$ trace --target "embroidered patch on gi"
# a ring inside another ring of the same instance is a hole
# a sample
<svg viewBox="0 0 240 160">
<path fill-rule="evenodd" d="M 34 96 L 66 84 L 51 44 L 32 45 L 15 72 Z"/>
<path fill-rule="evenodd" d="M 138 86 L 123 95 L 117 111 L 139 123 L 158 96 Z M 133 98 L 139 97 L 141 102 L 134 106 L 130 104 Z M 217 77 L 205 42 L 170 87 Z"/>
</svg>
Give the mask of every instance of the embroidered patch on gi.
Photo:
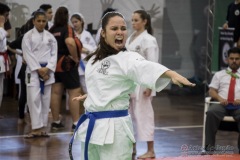
<svg viewBox="0 0 240 160">
<path fill-rule="evenodd" d="M 142 61 L 145 60 L 143 57 L 139 57 L 135 59 L 138 61 Z"/>
<path fill-rule="evenodd" d="M 51 44 L 53 43 L 53 40 L 52 39 L 48 39 L 48 43 Z"/>
<path fill-rule="evenodd" d="M 101 67 L 101 68 L 97 70 L 98 72 L 103 74 L 106 75 L 109 73 L 106 71 L 110 66 L 110 61 L 106 60 L 102 62 Z"/>
<path fill-rule="evenodd" d="M 236 16 L 240 15 L 239 14 L 239 10 L 236 10 L 235 13 Z"/>
<path fill-rule="evenodd" d="M 136 52 L 138 52 L 139 54 L 141 47 L 139 46 L 140 45 L 136 46 L 135 51 Z"/>
</svg>

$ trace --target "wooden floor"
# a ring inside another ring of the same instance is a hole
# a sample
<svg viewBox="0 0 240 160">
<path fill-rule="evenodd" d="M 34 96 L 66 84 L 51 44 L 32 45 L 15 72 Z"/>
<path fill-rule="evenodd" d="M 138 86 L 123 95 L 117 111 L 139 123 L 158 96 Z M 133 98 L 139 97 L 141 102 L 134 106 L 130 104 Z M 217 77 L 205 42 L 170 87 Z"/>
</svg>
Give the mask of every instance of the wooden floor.
<svg viewBox="0 0 240 160">
<path fill-rule="evenodd" d="M 193 155 L 197 156 L 201 154 L 202 132 L 203 118 L 204 96 L 176 96 L 170 95 L 166 92 L 163 92 L 153 99 L 153 103 L 155 112 L 155 151 L 157 159 L 165 159 L 170 160 L 168 158 L 185 160 L 187 155 L 189 157 Z M 49 127 L 50 138 L 46 138 L 27 140 L 23 138 L 23 135 L 28 133 L 30 129 L 30 125 L 17 125 L 17 102 L 14 98 L 4 97 L 2 106 L 0 109 L 0 114 L 5 116 L 5 118 L 0 120 L 0 160 L 68 160 L 68 146 L 71 135 L 71 126 L 72 124 L 69 113 L 63 107 L 62 111 L 63 121 L 65 125 L 65 129 L 54 133 Z M 237 138 L 238 134 L 234 132 L 229 132 L 219 131 L 217 135 L 217 144 L 224 146 L 230 145 L 233 149 L 229 154 L 231 155 L 238 153 L 237 146 Z M 73 149 L 73 154 L 76 159 L 80 159 L 80 142 L 74 142 Z M 146 143 L 140 141 L 137 145 L 137 157 L 146 151 Z M 49 117 L 49 125 L 51 122 L 51 117 Z M 189 151 L 185 151 L 187 147 Z"/>
</svg>

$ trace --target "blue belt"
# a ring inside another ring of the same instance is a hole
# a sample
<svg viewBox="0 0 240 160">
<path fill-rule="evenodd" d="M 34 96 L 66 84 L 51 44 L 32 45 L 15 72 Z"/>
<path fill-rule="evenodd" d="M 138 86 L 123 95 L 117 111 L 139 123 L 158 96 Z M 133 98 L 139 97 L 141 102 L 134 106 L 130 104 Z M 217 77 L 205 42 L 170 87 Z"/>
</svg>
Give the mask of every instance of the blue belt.
<svg viewBox="0 0 240 160">
<path fill-rule="evenodd" d="M 84 60 L 80 60 L 79 64 L 80 64 L 81 69 L 85 72 L 85 65 L 83 61 Z"/>
<path fill-rule="evenodd" d="M 96 119 L 109 118 L 123 117 L 128 115 L 128 110 L 116 110 L 114 111 L 109 111 L 91 112 L 87 112 L 83 115 L 80 118 L 77 124 L 72 137 L 69 144 L 69 155 L 71 160 L 73 160 L 72 151 L 72 146 L 76 132 L 81 124 L 88 118 L 90 119 L 89 122 L 88 126 L 87 131 L 85 142 L 84 159 L 87 160 L 88 160 L 88 147 L 90 139 L 94 126 Z"/>
<path fill-rule="evenodd" d="M 44 88 L 45 84 L 44 86 L 44 80 L 41 78 L 39 78 L 40 82 L 40 88 L 41 94 L 44 94 Z M 41 63 L 41 65 L 40 63 L 41 67 L 46 67 L 47 65 L 47 63 Z"/>
</svg>

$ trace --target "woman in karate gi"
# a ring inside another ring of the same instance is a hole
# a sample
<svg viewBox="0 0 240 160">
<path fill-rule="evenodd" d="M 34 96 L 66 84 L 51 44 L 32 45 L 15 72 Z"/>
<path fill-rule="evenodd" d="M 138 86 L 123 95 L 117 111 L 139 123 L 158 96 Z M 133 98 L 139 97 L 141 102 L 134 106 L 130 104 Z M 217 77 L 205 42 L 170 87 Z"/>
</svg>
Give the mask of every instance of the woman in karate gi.
<svg viewBox="0 0 240 160">
<path fill-rule="evenodd" d="M 0 3 L 0 107 L 1 107 L 3 95 L 4 85 L 4 78 L 7 71 L 8 73 L 9 69 L 9 57 L 7 53 L 7 42 L 8 30 L 5 29 L 4 26 L 8 21 L 10 8 L 6 5 L 2 3 Z M 0 119 L 4 117 L 0 115 Z"/>
<path fill-rule="evenodd" d="M 156 93 L 149 88 L 147 88 L 144 86 L 137 85 L 135 92 L 131 94 L 130 105 L 129 111 L 131 115 L 133 123 L 134 133 L 135 137 L 137 141 L 143 141 L 147 142 L 148 149 L 146 153 L 137 158 L 155 158 L 154 147 L 154 126 L 155 128 L 154 119 L 154 113 L 152 105 L 152 100 Z M 126 42 L 126 48 L 131 51 L 137 52 L 147 60 L 158 63 L 159 53 L 159 48 L 155 37 L 152 36 L 153 32 L 151 25 L 151 17 L 146 11 L 142 10 L 138 10 L 133 12 L 132 19 L 132 26 L 134 31 L 129 37 Z M 134 144 L 133 154 L 136 154 L 136 144 Z"/>
<path fill-rule="evenodd" d="M 55 82 L 54 75 L 57 59 L 57 43 L 55 37 L 51 33 L 44 29 L 47 22 L 47 18 L 44 12 L 36 11 L 34 15 L 33 20 L 34 28 L 27 32 L 24 36 L 22 42 L 22 46 L 23 56 L 27 64 L 26 74 L 27 94 L 27 102 L 29 109 L 31 119 L 32 131 L 24 138 L 47 137 L 49 136 L 46 132 L 46 128 L 48 123 L 48 115 L 50 103 L 51 91 L 51 84 Z"/>
<path fill-rule="evenodd" d="M 70 142 L 70 151 L 76 133 L 76 138 L 80 139 L 82 143 L 82 160 L 98 160 L 102 159 L 107 160 L 131 160 L 132 158 L 133 144 L 135 140 L 133 135 L 132 122 L 130 115 L 128 114 L 129 102 L 129 94 L 133 92 L 137 83 L 153 90 L 160 91 L 167 86 L 170 81 L 180 86 L 185 85 L 192 86 L 196 85 L 191 83 L 184 77 L 160 64 L 148 61 L 138 53 L 125 50 L 125 44 L 127 37 L 127 27 L 123 15 L 117 12 L 108 12 L 102 19 L 102 28 L 100 42 L 96 51 L 90 56 L 85 70 L 86 84 L 88 90 L 88 94 L 84 104 L 86 112 L 80 119 L 77 125 L 77 127 Z M 73 100 L 82 100 L 86 95 L 74 98 Z"/>
</svg>

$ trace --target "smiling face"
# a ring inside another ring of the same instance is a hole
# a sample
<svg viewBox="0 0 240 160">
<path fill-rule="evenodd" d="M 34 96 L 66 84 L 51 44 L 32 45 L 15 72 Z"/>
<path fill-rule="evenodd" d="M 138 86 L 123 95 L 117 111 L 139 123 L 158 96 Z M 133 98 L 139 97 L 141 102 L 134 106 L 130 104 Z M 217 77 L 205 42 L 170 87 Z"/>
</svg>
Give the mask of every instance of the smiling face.
<svg viewBox="0 0 240 160">
<path fill-rule="evenodd" d="M 109 19 L 107 24 L 105 28 L 103 27 L 101 34 L 101 35 L 104 39 L 106 43 L 116 50 L 119 51 L 123 48 L 125 47 L 125 43 L 127 38 L 127 29 L 125 21 L 122 17 L 115 15 L 117 16 L 112 17 Z"/>
</svg>

